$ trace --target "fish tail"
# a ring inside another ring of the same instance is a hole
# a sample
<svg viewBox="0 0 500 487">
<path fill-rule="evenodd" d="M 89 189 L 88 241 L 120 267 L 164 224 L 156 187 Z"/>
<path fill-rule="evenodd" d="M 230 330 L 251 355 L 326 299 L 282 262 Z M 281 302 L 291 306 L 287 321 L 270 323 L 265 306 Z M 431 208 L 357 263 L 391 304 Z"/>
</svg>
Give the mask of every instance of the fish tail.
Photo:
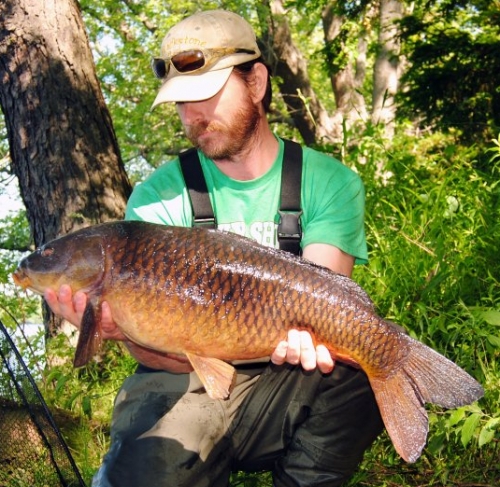
<svg viewBox="0 0 500 487">
<path fill-rule="evenodd" d="M 418 459 L 425 445 L 428 431 L 428 418 L 424 403 L 432 403 L 447 408 L 454 408 L 469 404 L 482 397 L 484 391 L 480 384 L 461 368 L 434 350 L 407 336 L 410 341 L 409 353 L 403 364 L 388 377 L 371 377 L 370 381 L 387 431 L 397 451 L 405 461 L 412 463 Z"/>
<path fill-rule="evenodd" d="M 88 363 L 100 348 L 102 343 L 100 316 L 100 309 L 97 313 L 95 305 L 88 301 L 83 315 L 74 360 L 74 367 L 81 367 Z"/>
</svg>

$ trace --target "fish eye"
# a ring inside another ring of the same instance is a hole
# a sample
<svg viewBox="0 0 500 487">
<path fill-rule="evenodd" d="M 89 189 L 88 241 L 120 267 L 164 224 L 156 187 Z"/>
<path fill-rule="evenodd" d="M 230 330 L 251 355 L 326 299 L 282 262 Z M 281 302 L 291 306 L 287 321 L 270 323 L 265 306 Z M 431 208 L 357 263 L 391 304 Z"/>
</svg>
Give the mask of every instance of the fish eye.
<svg viewBox="0 0 500 487">
<path fill-rule="evenodd" d="M 47 247 L 40 249 L 41 256 L 44 257 L 49 257 L 54 253 L 54 249 L 51 247 Z"/>
</svg>

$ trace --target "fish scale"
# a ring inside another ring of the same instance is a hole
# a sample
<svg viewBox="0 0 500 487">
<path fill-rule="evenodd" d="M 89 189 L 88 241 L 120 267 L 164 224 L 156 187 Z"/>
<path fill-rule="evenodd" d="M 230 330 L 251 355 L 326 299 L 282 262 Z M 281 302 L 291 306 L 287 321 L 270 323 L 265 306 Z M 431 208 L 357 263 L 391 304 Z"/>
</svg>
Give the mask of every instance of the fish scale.
<svg viewBox="0 0 500 487">
<path fill-rule="evenodd" d="M 484 394 L 481 385 L 458 366 L 424 344 L 410 337 L 398 326 L 377 315 L 372 302 L 363 289 L 351 279 L 281 251 L 264 247 L 246 238 L 224 232 L 199 228 L 170 227 L 143 222 L 131 221 L 107 223 L 90 227 L 49 242 L 21 261 L 13 277 L 18 285 L 42 294 L 49 287 L 56 288 L 63 284 L 69 284 L 73 291 L 85 291 L 88 297 L 75 356 L 75 365 L 82 365 L 91 359 L 99 344 L 101 303 L 107 301 L 116 324 L 131 341 L 159 352 L 186 355 L 211 398 L 223 400 L 230 395 L 235 372 L 229 361 L 267 357 L 291 329 L 308 330 L 316 344 L 324 344 L 335 359 L 363 369 L 369 380 L 387 430 L 396 450 L 406 461 L 415 462 L 426 443 L 428 424 L 425 402 L 449 408 L 472 403 Z"/>
</svg>

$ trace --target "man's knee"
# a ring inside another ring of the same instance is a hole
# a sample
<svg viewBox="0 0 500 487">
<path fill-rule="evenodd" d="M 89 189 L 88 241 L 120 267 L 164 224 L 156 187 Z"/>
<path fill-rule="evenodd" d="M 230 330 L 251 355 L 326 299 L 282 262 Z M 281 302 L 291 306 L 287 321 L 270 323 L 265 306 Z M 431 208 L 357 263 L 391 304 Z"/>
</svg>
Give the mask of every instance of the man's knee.
<svg viewBox="0 0 500 487">
<path fill-rule="evenodd" d="M 275 470 L 275 486 L 320 487 L 333 487 L 340 486 L 352 476 L 362 459 L 365 452 L 383 430 L 383 423 L 372 391 L 366 376 L 363 372 L 344 365 L 338 366 L 337 372 L 326 378 L 317 389 L 317 396 L 311 407 L 307 419 L 291 432 L 289 442 L 282 457 L 278 460 Z"/>
</svg>

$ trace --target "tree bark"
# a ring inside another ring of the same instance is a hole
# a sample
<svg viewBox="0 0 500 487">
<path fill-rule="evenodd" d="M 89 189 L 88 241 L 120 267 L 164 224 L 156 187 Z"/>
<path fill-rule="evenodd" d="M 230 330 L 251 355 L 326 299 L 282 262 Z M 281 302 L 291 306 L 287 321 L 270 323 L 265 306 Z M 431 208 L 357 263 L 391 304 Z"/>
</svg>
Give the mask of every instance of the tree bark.
<svg viewBox="0 0 500 487">
<path fill-rule="evenodd" d="M 346 127 L 349 128 L 358 121 L 365 123 L 367 119 L 367 113 L 365 101 L 361 91 L 365 79 L 366 71 L 366 61 L 367 41 L 364 35 L 358 39 L 358 51 L 356 59 L 348 59 L 344 66 L 340 69 L 336 70 L 330 75 L 330 79 L 335 99 L 337 111 L 345 123 Z M 342 27 L 345 21 L 345 16 L 336 14 L 337 9 L 335 3 L 330 3 L 322 10 L 322 19 L 325 42 L 326 45 L 330 45 L 340 36 Z M 341 50 L 348 52 L 342 40 L 338 44 Z"/>
<path fill-rule="evenodd" d="M 131 188 L 122 163 L 112 123 L 99 86 L 87 37 L 77 3 L 73 0 L 3 0 L 0 4 L 0 104 L 5 117 L 13 171 L 18 177 L 21 195 L 25 205 L 35 245 L 86 225 L 122 218 Z"/>
<path fill-rule="evenodd" d="M 391 137 L 394 133 L 394 125 L 396 113 L 396 107 L 394 99 L 398 89 L 400 74 L 399 54 L 400 48 L 398 37 L 399 29 L 397 21 L 401 18 L 403 11 L 403 3 L 399 0 L 381 0 L 379 17 L 380 23 L 378 41 L 379 50 L 376 59 L 374 69 L 374 79 L 373 98 L 372 121 L 375 124 L 382 124 L 385 128 L 385 133 L 387 137 Z"/>
<path fill-rule="evenodd" d="M 98 83 L 90 49 L 78 5 L 72 0 L 3 0 L 0 6 L 1 21 L 0 27 L 0 103 L 5 117 L 13 170 L 19 180 L 20 188 L 36 246 L 56 236 L 89 224 L 122 217 L 130 187 L 121 159 L 111 120 Z"/>
</svg>

